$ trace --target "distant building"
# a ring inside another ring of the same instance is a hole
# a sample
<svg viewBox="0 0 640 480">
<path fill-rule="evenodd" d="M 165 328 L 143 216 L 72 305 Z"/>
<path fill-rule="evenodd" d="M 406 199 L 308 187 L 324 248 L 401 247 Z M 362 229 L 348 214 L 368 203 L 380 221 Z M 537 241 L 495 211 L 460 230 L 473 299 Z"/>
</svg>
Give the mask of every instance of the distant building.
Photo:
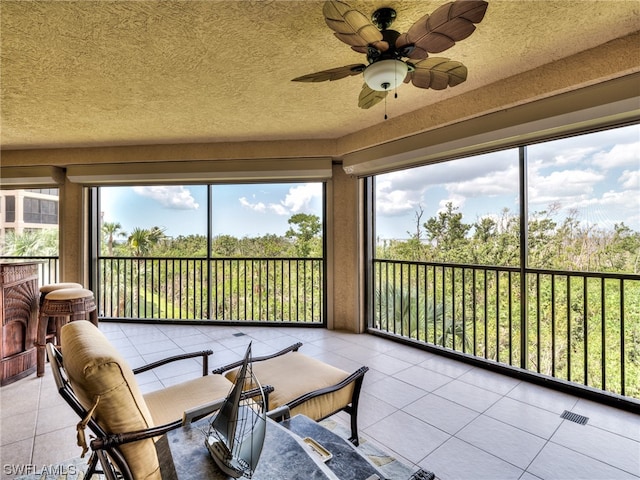
<svg viewBox="0 0 640 480">
<path fill-rule="evenodd" d="M 14 232 L 18 234 L 49 229 L 58 229 L 58 219 L 59 189 L 51 189 L 0 190 L 0 242 L 3 242 L 7 233 Z"/>
</svg>

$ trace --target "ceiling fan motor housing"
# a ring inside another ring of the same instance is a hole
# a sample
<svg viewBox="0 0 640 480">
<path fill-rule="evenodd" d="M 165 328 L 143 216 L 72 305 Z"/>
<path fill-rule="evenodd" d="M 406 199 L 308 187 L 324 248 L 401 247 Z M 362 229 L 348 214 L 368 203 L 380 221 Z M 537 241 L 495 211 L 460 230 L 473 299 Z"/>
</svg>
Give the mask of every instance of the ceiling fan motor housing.
<svg viewBox="0 0 640 480">
<path fill-rule="evenodd" d="M 377 10 L 373 13 L 371 19 L 373 24 L 380 30 L 385 30 L 389 28 L 396 18 L 396 12 L 393 8 L 385 7 Z"/>
</svg>

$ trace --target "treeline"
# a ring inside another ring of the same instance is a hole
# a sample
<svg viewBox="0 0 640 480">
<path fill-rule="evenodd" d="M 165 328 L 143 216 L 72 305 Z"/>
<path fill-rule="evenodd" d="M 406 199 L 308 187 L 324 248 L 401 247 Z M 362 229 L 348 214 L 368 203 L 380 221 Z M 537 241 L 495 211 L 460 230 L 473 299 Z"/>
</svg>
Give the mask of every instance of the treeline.
<svg viewBox="0 0 640 480">
<path fill-rule="evenodd" d="M 319 216 L 310 214 L 300 213 L 290 217 L 288 221 L 290 226 L 284 236 L 269 234 L 257 237 L 246 237 L 238 238 L 231 235 L 216 235 L 211 240 L 211 256 L 216 257 L 251 257 L 278 258 L 297 257 L 322 257 L 323 253 L 321 233 L 322 227 Z M 123 230 L 119 222 L 105 222 L 102 226 L 102 235 L 101 254 L 105 256 L 168 257 L 207 257 L 207 237 L 203 235 L 189 235 L 172 238 L 165 235 L 165 228 L 153 227 L 146 229 L 137 228 L 129 234 Z"/>
<path fill-rule="evenodd" d="M 424 221 L 422 206 L 415 213 L 415 231 L 407 232 L 408 240 L 377 240 L 376 257 L 382 259 L 504 266 L 516 266 L 520 264 L 520 218 L 505 208 L 498 216 L 481 218 L 472 223 L 465 223 L 459 209 L 448 202 L 444 211 Z M 625 273 L 640 273 L 640 232 L 633 231 L 623 223 L 615 224 L 613 230 L 605 230 L 593 225 L 583 225 L 578 218 L 577 212 L 571 209 L 562 221 L 556 220 L 561 209 L 556 203 L 544 211 L 534 213 L 528 221 L 527 241 L 528 251 L 528 266 L 534 268 Z"/>
</svg>

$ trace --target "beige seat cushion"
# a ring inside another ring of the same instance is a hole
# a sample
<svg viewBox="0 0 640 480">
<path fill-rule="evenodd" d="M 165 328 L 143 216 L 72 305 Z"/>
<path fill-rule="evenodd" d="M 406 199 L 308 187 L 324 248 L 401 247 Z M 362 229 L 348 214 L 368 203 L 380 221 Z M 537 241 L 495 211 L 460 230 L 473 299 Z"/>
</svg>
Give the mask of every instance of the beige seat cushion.
<svg viewBox="0 0 640 480">
<path fill-rule="evenodd" d="M 46 299 L 49 300 L 69 300 L 85 298 L 89 298 L 93 297 L 93 292 L 90 290 L 82 288 L 65 288 L 63 289 L 58 289 L 54 290 L 47 294 Z"/>
<path fill-rule="evenodd" d="M 38 290 L 42 293 L 49 293 L 53 291 L 61 289 L 76 288 L 84 288 L 82 284 L 71 282 L 65 282 L 61 283 L 57 283 L 44 285 Z"/>
<path fill-rule="evenodd" d="M 288 403 L 304 394 L 323 388 L 333 386 L 349 376 L 347 372 L 310 357 L 298 352 L 293 352 L 267 360 L 253 363 L 253 373 L 262 385 L 270 385 L 274 387 L 274 391 L 269 395 L 269 409 L 271 410 Z M 348 405 L 351 401 L 354 386 L 353 382 L 337 391 L 313 398 L 291 410 L 291 415 L 303 414 L 317 421 L 326 417 Z M 236 369 L 226 373 L 227 378 L 234 382 L 238 370 Z"/>
<path fill-rule="evenodd" d="M 82 320 L 69 323 L 61 329 L 61 345 L 65 369 L 72 387 L 79 400 L 88 411 L 99 398 L 99 402 L 94 413 L 94 418 L 107 433 L 119 433 L 139 430 L 154 426 L 154 422 L 136 381 L 133 372 L 127 363 L 101 332 L 91 322 Z M 161 480 L 160 468 L 153 440 L 144 440 L 121 446 L 121 450 L 136 480 Z"/>
<path fill-rule="evenodd" d="M 225 398 L 234 384 L 222 375 L 207 375 L 156 391 L 144 395 L 146 404 L 156 425 L 160 425 L 182 419 L 183 412 L 197 406 L 206 404 L 219 399 Z"/>
</svg>

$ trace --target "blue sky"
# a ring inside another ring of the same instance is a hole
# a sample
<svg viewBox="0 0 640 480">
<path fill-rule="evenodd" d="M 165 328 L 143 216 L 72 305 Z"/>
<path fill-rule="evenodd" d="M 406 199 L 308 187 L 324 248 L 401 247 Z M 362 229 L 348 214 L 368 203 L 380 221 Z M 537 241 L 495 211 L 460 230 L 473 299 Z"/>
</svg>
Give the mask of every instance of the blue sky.
<svg viewBox="0 0 640 480">
<path fill-rule="evenodd" d="M 640 126 L 637 125 L 530 146 L 528 150 L 530 212 L 546 210 L 554 203 L 560 207 L 556 219 L 560 222 L 566 213 L 574 208 L 582 225 L 605 229 L 622 222 L 640 232 Z M 518 150 L 513 149 L 489 154 L 377 176 L 377 238 L 408 238 L 408 231 L 415 232 L 415 213 L 421 206 L 424 211 L 421 223 L 436 215 L 449 202 L 458 207 L 465 223 L 472 223 L 485 216 L 498 216 L 504 208 L 518 214 Z M 213 235 L 226 234 L 238 237 L 271 234 L 283 235 L 289 227 L 287 221 L 293 214 L 301 212 L 322 215 L 320 183 L 217 185 L 213 187 Z M 101 206 L 105 221 L 120 223 L 128 234 L 135 228 L 165 227 L 168 236 L 206 234 L 206 186 L 154 186 L 150 187 L 102 187 Z"/>
<path fill-rule="evenodd" d="M 230 235 L 240 238 L 246 236 L 251 237 L 269 234 L 283 235 L 289 227 L 288 220 L 294 213 L 309 213 L 322 217 L 322 183 L 317 183 L 275 184 L 214 185 L 212 194 L 213 210 L 213 235 Z M 195 234 L 206 235 L 207 195 L 207 186 L 149 186 L 145 187 L 101 187 L 101 208 L 104 222 L 119 222 L 125 232 L 130 233 L 135 228 L 149 228 L 155 226 L 166 228 L 165 234 L 173 237 Z"/>
<path fill-rule="evenodd" d="M 615 223 L 623 223 L 640 232 L 640 127 L 638 125 L 528 146 L 529 213 L 548 210 L 551 205 L 560 206 L 555 218 L 559 223 L 569 211 L 574 210 L 582 225 L 600 229 L 611 229 Z M 519 208 L 518 149 L 512 149 L 378 176 L 376 197 L 377 213 L 376 222 L 378 239 L 407 238 L 407 231 L 415 232 L 415 215 L 421 206 L 424 211 L 421 223 L 434 216 L 450 202 L 462 212 L 464 223 L 472 223 L 485 216 L 498 217 L 503 209 L 509 209 L 512 214 L 517 214 Z"/>
</svg>

